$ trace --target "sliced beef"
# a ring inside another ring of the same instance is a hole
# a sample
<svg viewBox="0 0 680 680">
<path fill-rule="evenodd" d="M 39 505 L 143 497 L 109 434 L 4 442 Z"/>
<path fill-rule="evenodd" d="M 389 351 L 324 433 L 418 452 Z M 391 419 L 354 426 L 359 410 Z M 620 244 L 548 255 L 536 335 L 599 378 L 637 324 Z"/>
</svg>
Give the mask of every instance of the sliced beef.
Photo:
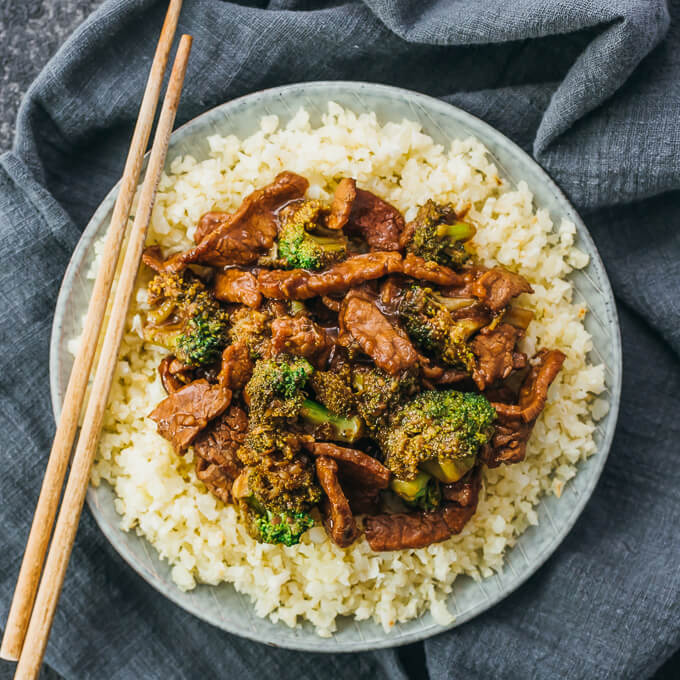
<svg viewBox="0 0 680 680">
<path fill-rule="evenodd" d="M 238 342 L 226 347 L 222 354 L 220 371 L 217 377 L 218 383 L 224 386 L 233 392 L 236 392 L 244 388 L 252 374 L 254 367 L 247 345 L 243 342 Z"/>
<path fill-rule="evenodd" d="M 159 365 L 158 369 L 162 384 L 166 392 L 170 394 L 177 391 L 190 381 L 192 370 L 188 367 L 171 355 L 164 358 Z"/>
<path fill-rule="evenodd" d="M 421 279 L 440 286 L 452 286 L 459 282 L 459 275 L 451 269 L 409 254 L 403 259 L 398 252 L 375 252 L 350 256 L 344 261 L 334 265 L 323 271 L 315 272 L 300 269 L 288 270 L 261 270 L 258 275 L 259 288 L 265 297 L 279 299 L 303 300 L 318 296 L 338 295 L 364 282 L 374 280 L 390 274 L 404 274 L 411 277 Z"/>
<path fill-rule="evenodd" d="M 262 295 L 259 290 L 256 277 L 250 272 L 241 270 L 237 268 L 230 268 L 217 272 L 214 283 L 214 294 L 215 298 L 221 301 L 232 303 L 240 303 L 252 308 L 259 308 L 262 300 Z"/>
<path fill-rule="evenodd" d="M 444 500 L 462 507 L 468 507 L 472 505 L 476 505 L 478 501 L 478 495 L 481 484 L 481 467 L 476 467 L 457 482 L 441 485 L 442 496 Z"/>
<path fill-rule="evenodd" d="M 439 286 L 454 286 L 461 283 L 461 276 L 449 268 L 431 261 L 428 261 L 418 256 L 408 253 L 404 259 L 402 264 L 401 271 L 404 275 L 417 279 L 424 280 Z"/>
<path fill-rule="evenodd" d="M 388 487 L 391 474 L 389 470 L 376 459 L 362 451 L 345 447 L 338 446 L 334 444 L 314 442 L 310 443 L 307 447 L 315 457 L 325 457 L 334 459 L 339 465 L 344 480 L 350 481 L 352 485 L 380 489 L 384 489 Z"/>
<path fill-rule="evenodd" d="M 245 412 L 237 406 L 232 405 L 227 411 L 217 418 L 204 430 L 196 438 L 193 446 L 196 459 L 196 475 L 214 495 L 226 503 L 232 502 L 231 490 L 234 481 L 240 473 L 243 467 L 237 456 L 237 452 L 245 438 L 248 426 L 248 418 Z"/>
<path fill-rule="evenodd" d="M 478 469 L 468 474 L 460 486 L 444 485 L 442 490 L 445 501 L 437 511 L 422 511 L 410 513 L 385 514 L 368 517 L 364 520 L 364 528 L 367 540 L 373 551 L 385 551 L 425 547 L 433 543 L 443 541 L 460 532 L 476 511 L 481 483 L 481 476 Z"/>
<path fill-rule="evenodd" d="M 252 193 L 246 197 L 237 212 L 226 216 L 221 223 L 203 237 L 195 247 L 171 257 L 162 264 L 162 269 L 166 271 L 178 271 L 193 263 L 222 267 L 230 265 L 244 265 L 251 264 L 272 247 L 277 234 L 276 219 L 276 210 L 289 201 L 303 197 L 308 187 L 308 180 L 291 172 L 281 172 L 272 183 Z M 213 214 L 212 223 L 217 221 Z"/>
<path fill-rule="evenodd" d="M 472 295 L 483 301 L 492 311 L 499 311 L 507 306 L 513 298 L 522 293 L 532 293 L 533 289 L 527 281 L 520 275 L 499 267 L 483 272 L 470 286 L 470 291 Z"/>
<path fill-rule="evenodd" d="M 429 385 L 428 389 L 432 389 L 435 386 L 441 386 L 455 384 L 469 379 L 469 375 L 466 371 L 448 367 L 444 367 L 435 363 L 430 359 L 418 353 L 418 359 L 421 371 L 421 375 L 425 383 Z"/>
<path fill-rule="evenodd" d="M 503 464 L 514 464 L 525 459 L 527 444 L 533 429 L 533 424 L 528 424 L 518 420 L 501 423 L 497 422 L 491 442 L 480 451 L 480 460 L 491 469 Z"/>
<path fill-rule="evenodd" d="M 217 211 L 205 213 L 200 218 L 194 233 L 194 242 L 198 244 L 209 234 L 213 232 L 227 222 L 231 216 L 231 213 Z"/>
<path fill-rule="evenodd" d="M 512 371 L 526 367 L 528 359 L 524 353 L 516 351 L 516 343 L 522 335 L 522 331 L 508 324 L 502 323 L 495 328 L 484 327 L 472 340 L 470 347 L 477 360 L 473 374 L 473 378 L 479 390 L 483 390 L 497 381 L 507 378 Z"/>
<path fill-rule="evenodd" d="M 344 178 L 339 183 L 335 191 L 330 213 L 327 220 L 326 225 L 329 229 L 336 230 L 340 230 L 346 225 L 351 213 L 354 202 L 357 196 L 356 183 L 354 179 L 348 178 Z"/>
<path fill-rule="evenodd" d="M 374 515 L 379 513 L 380 507 L 380 499 L 381 489 L 377 487 L 369 487 L 353 484 L 349 481 L 342 480 L 342 486 L 351 508 L 353 515 Z"/>
<path fill-rule="evenodd" d="M 394 251 L 400 249 L 400 236 L 405 224 L 403 216 L 397 209 L 371 192 L 360 189 L 355 189 L 356 195 L 352 205 L 347 226 L 348 231 L 354 231 L 359 232 L 372 251 Z"/>
<path fill-rule="evenodd" d="M 275 318 L 271 325 L 272 339 L 272 348 L 275 354 L 282 353 L 288 353 L 305 358 L 316 367 L 320 369 L 324 368 L 335 344 L 324 329 L 305 316 Z"/>
<path fill-rule="evenodd" d="M 260 290 L 266 297 L 280 299 L 304 300 L 317 296 L 340 294 L 363 282 L 376 279 L 396 271 L 400 271 L 402 259 L 399 253 L 389 252 L 377 252 L 350 256 L 345 260 L 323 271 L 315 272 L 300 269 L 288 270 L 263 270 L 259 272 L 258 279 Z"/>
<path fill-rule="evenodd" d="M 322 505 L 325 526 L 329 535 L 336 544 L 344 549 L 353 543 L 359 535 L 359 531 L 348 501 L 344 494 L 338 478 L 338 465 L 332 458 L 322 456 L 316 459 L 316 470 L 318 481 L 325 493 Z"/>
<path fill-rule="evenodd" d="M 476 504 L 463 507 L 446 502 L 441 508 L 435 511 L 424 512 L 385 514 L 365 517 L 364 529 L 367 540 L 373 551 L 386 551 L 421 548 L 445 540 L 460 532 L 476 511 Z"/>
<path fill-rule="evenodd" d="M 368 355 L 372 358 L 377 366 L 393 376 L 401 373 L 415 364 L 418 360 L 418 356 L 408 337 L 384 316 L 370 295 L 362 291 L 353 290 L 346 296 L 339 314 L 340 333 L 338 337 L 339 345 L 350 346 L 353 341 Z"/>
<path fill-rule="evenodd" d="M 481 460 L 489 467 L 497 467 L 502 464 L 511 464 L 519 462 L 525 458 L 527 444 L 536 421 L 545 405 L 549 386 L 558 374 L 566 356 L 558 350 L 542 350 L 538 356 L 538 362 L 531 370 L 520 390 L 517 404 L 508 403 L 510 399 L 505 389 L 489 397 L 503 399 L 499 401 L 492 400 L 492 404 L 497 411 L 498 419 L 491 442 L 480 453 Z"/>
<path fill-rule="evenodd" d="M 526 423 L 531 423 L 539 416 L 545 405 L 548 389 L 559 372 L 566 357 L 560 350 L 543 350 L 537 355 L 538 361 L 527 377 L 520 390 L 518 405 L 512 405 L 494 401 L 493 405 L 501 419 L 519 419 Z"/>
<path fill-rule="evenodd" d="M 182 454 L 209 422 L 224 412 L 230 404 L 232 395 L 231 390 L 220 385 L 212 385 L 207 380 L 201 379 L 193 382 L 172 393 L 157 406 L 149 417 L 156 421 L 159 434 L 170 441 L 178 453 Z"/>
</svg>

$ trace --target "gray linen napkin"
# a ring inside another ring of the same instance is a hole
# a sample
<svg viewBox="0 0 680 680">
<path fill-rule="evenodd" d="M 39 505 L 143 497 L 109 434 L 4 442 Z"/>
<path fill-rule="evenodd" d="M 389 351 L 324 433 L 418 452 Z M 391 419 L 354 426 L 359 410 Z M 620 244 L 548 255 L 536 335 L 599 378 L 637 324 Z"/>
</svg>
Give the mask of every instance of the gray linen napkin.
<svg viewBox="0 0 680 680">
<path fill-rule="evenodd" d="M 680 229 L 680 7 L 670 12 L 662 0 L 364 0 L 288 0 L 229 3 L 216 0 L 186 0 L 179 29 L 194 34 L 195 44 L 178 119 L 181 123 L 213 106 L 251 91 L 290 82 L 325 79 L 359 79 L 398 85 L 441 97 L 487 120 L 529 150 L 568 193 L 590 227 L 612 279 L 622 321 L 625 372 L 619 429 L 602 480 L 578 523 L 551 560 L 518 592 L 470 623 L 424 643 L 424 662 L 432 678 L 637 678 L 649 676 L 680 644 L 680 464 Z M 86 21 L 42 72 L 22 103 L 13 151 L 0 157 L 0 311 L 0 620 L 4 621 L 54 427 L 48 395 L 48 338 L 59 283 L 76 240 L 99 202 L 118 178 L 166 4 L 150 0 L 111 0 Z M 48 648 L 47 661 L 67 678 L 180 678 L 221 677 L 294 679 L 407 677 L 397 651 L 339 656 L 304 654 L 268 648 L 231 636 L 195 619 L 158 595 L 117 557 L 85 511 Z"/>
</svg>

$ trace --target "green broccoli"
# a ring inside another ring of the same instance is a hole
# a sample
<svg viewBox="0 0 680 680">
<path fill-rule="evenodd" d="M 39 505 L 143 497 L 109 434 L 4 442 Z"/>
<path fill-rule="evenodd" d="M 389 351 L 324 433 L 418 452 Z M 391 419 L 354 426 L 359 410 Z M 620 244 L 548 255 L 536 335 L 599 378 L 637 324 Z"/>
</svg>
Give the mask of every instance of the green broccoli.
<svg viewBox="0 0 680 680">
<path fill-rule="evenodd" d="M 288 503 L 289 507 L 285 507 L 285 503 L 276 503 L 272 506 L 264 504 L 267 502 L 259 498 L 256 492 L 249 492 L 247 496 L 239 499 L 239 506 L 245 515 L 246 526 L 251 536 L 259 542 L 276 544 L 281 543 L 288 546 L 298 544 L 302 534 L 316 524 L 308 511 L 311 504 L 297 497 L 293 503 Z M 306 493 L 313 502 L 317 502 L 320 498 L 320 491 L 309 476 L 307 488 L 311 491 L 311 495 Z M 252 486 L 252 472 L 249 476 L 249 486 Z M 279 495 L 278 500 L 285 497 L 285 493 Z"/>
<path fill-rule="evenodd" d="M 411 507 L 428 511 L 436 509 L 441 504 L 441 491 L 438 480 L 423 471 L 419 471 L 414 479 L 409 481 L 405 480 L 401 480 L 393 477 L 390 482 L 390 486 L 391 490 L 401 497 L 404 502 Z"/>
<path fill-rule="evenodd" d="M 222 351 L 228 343 L 228 335 L 227 330 L 228 316 L 226 312 L 198 278 L 186 271 L 178 273 L 158 273 L 147 286 L 147 297 L 151 308 L 147 315 L 147 323 L 144 329 L 144 336 L 147 341 L 162 345 L 174 352 L 177 358 L 188 366 L 208 365 L 218 360 Z"/>
<path fill-rule="evenodd" d="M 474 235 L 476 230 L 472 225 L 458 219 L 452 205 L 439 205 L 429 199 L 419 210 L 414 220 L 409 225 L 411 235 L 406 245 L 406 250 L 427 260 L 431 260 L 443 265 L 453 267 L 459 267 L 469 259 L 470 255 L 465 245 Z"/>
<path fill-rule="evenodd" d="M 454 298 L 445 298 L 435 293 L 432 289 L 415 285 L 408 289 L 399 304 L 399 315 L 410 338 L 422 350 L 432 353 L 441 361 L 449 365 L 463 369 L 471 374 L 475 366 L 475 357 L 467 342 L 471 335 L 488 323 L 489 319 L 483 316 L 454 320 L 451 312 L 464 306 Z"/>
<path fill-rule="evenodd" d="M 310 384 L 317 398 L 326 408 L 334 413 L 348 416 L 355 413 L 355 400 L 351 388 L 351 370 L 349 364 L 344 364 L 331 371 L 315 371 L 310 380 Z"/>
<path fill-rule="evenodd" d="M 251 449 L 263 451 L 284 448 L 279 444 L 281 419 L 294 419 L 300 417 L 304 422 L 313 427 L 317 436 L 337 441 L 352 443 L 362 435 L 362 422 L 358 416 L 346 416 L 335 414 L 316 402 L 308 398 L 305 388 L 313 372 L 312 366 L 304 358 L 282 356 L 275 358 L 256 362 L 252 377 L 245 388 L 245 394 L 249 404 L 251 419 L 251 427 L 247 437 Z"/>
<path fill-rule="evenodd" d="M 313 371 L 311 364 L 303 358 L 282 356 L 272 359 L 260 360 L 256 362 L 252 376 L 245 388 L 245 395 L 249 405 L 251 417 L 262 422 L 276 418 L 295 418 L 299 415 L 305 396 L 304 388 Z"/>
<path fill-rule="evenodd" d="M 392 412 L 404 398 L 413 395 L 418 389 L 417 373 L 408 371 L 398 376 L 392 376 L 377 367 L 363 366 L 355 366 L 352 372 L 352 388 L 359 413 L 370 431 L 374 433 L 387 424 L 389 417 Z"/>
<path fill-rule="evenodd" d="M 289 546 L 298 544 L 302 535 L 309 529 L 314 526 L 314 519 L 307 512 L 281 512 L 275 513 L 267 510 L 253 519 L 256 540 L 261 543 L 282 544 Z"/>
<path fill-rule="evenodd" d="M 301 204 L 294 204 L 288 209 L 284 209 L 280 215 L 281 223 L 278 240 L 278 255 L 288 268 L 298 268 L 318 270 L 345 258 L 347 254 L 347 241 L 342 232 L 327 230 L 320 224 L 322 216 L 327 209 L 318 201 L 305 201 Z"/>
<path fill-rule="evenodd" d="M 412 480 L 417 476 L 420 465 L 428 461 L 443 463 L 465 459 L 465 465 L 490 439 L 494 432 L 493 424 L 496 418 L 496 411 L 484 396 L 474 393 L 464 393 L 453 390 L 430 390 L 421 393 L 400 407 L 394 414 L 388 426 L 379 433 L 380 444 L 385 456 L 385 464 L 399 480 Z"/>
<path fill-rule="evenodd" d="M 175 348 L 175 355 L 183 363 L 189 366 L 206 365 L 217 361 L 227 343 L 226 334 L 226 327 L 222 318 L 208 316 L 206 312 L 201 312 L 187 320 L 181 333 L 176 339 Z"/>
<path fill-rule="evenodd" d="M 314 427 L 314 432 L 317 439 L 326 439 L 348 443 L 353 443 L 360 439 L 363 433 L 363 424 L 359 416 L 344 416 L 333 413 L 323 406 L 309 399 L 305 399 L 300 410 L 300 416 L 306 424 Z"/>
</svg>

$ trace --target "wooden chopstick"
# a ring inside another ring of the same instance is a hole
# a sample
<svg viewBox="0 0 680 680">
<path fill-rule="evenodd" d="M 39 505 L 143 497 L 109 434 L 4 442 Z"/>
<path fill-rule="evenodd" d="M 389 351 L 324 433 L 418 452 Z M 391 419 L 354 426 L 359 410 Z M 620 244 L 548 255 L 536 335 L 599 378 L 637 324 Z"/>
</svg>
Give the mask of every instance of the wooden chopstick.
<svg viewBox="0 0 680 680">
<path fill-rule="evenodd" d="M 89 481 L 103 418 L 123 336 L 128 308 L 133 293 L 157 188 L 163 168 L 182 88 L 192 41 L 191 35 L 183 35 L 177 51 L 160 115 L 134 221 L 125 253 L 112 304 L 111 311 L 82 426 L 45 566 L 14 678 L 31 679 L 38 677 L 45 649 L 76 533 Z"/>
<path fill-rule="evenodd" d="M 131 206 L 138 183 L 144 156 L 152 127 L 168 59 L 172 45 L 183 0 L 170 0 L 148 79 L 122 177 L 120 190 L 115 204 L 102 258 L 89 306 L 77 355 L 74 362 L 27 543 L 3 637 L 0 658 L 14 661 L 19 658 L 39 581 L 77 428 L 79 418 L 115 272 Z"/>
</svg>

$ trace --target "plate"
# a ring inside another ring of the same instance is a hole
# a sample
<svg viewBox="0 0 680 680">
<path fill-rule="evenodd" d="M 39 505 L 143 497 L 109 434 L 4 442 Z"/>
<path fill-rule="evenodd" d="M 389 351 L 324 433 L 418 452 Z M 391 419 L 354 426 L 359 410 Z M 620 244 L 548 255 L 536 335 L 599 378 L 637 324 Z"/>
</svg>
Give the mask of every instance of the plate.
<svg viewBox="0 0 680 680">
<path fill-rule="evenodd" d="M 358 622 L 348 616 L 338 620 L 338 630 L 332 638 L 319 638 L 307 622 L 294 629 L 256 617 L 248 596 L 237 593 L 229 583 L 216 586 L 201 585 L 191 592 L 183 592 L 171 581 L 169 564 L 160 560 L 149 543 L 132 532 L 122 532 L 111 488 L 106 484 L 88 490 L 87 502 L 102 531 L 124 560 L 163 595 L 200 618 L 231 633 L 281 647 L 312 651 L 345 652 L 383 648 L 414 642 L 467 622 L 499 601 L 528 579 L 557 547 L 574 524 L 593 491 L 607 457 L 617 419 L 621 385 L 621 341 L 613 295 L 602 261 L 584 224 L 561 191 L 535 161 L 501 133 L 475 117 L 437 99 L 403 89 L 361 82 L 318 82 L 292 85 L 251 94 L 210 110 L 173 132 L 166 162 L 190 152 L 198 161 L 208 156 L 207 136 L 214 134 L 234 134 L 242 138 L 256 131 L 261 115 L 277 114 L 284 123 L 302 106 L 309 110 L 314 124 L 331 100 L 358 113 L 374 110 L 381 122 L 411 119 L 420 123 L 426 133 L 447 146 L 452 138 L 475 136 L 488 148 L 503 176 L 514 184 L 524 179 L 533 193 L 536 205 L 549 211 L 554 222 L 566 217 L 577 226 L 577 245 L 590 256 L 589 266 L 570 275 L 575 287 L 574 300 L 585 303 L 589 310 L 585 324 L 593 339 L 592 361 L 604 363 L 609 413 L 598 424 L 594 435 L 598 452 L 579 465 L 579 473 L 567 485 L 560 499 L 545 496 L 537 507 L 539 524 L 526 530 L 506 556 L 503 571 L 478 583 L 467 577 L 457 578 L 448 605 L 457 618 L 450 627 L 439 626 L 429 614 L 395 627 L 389 634 L 372 621 Z M 92 282 L 84 277 L 93 260 L 93 243 L 105 234 L 119 186 L 115 187 L 97 209 L 76 247 L 62 284 L 55 313 L 50 352 L 50 385 L 54 414 L 58 417 L 73 360 L 67 349 L 67 340 L 79 334 L 81 320 L 88 303 Z"/>
</svg>

